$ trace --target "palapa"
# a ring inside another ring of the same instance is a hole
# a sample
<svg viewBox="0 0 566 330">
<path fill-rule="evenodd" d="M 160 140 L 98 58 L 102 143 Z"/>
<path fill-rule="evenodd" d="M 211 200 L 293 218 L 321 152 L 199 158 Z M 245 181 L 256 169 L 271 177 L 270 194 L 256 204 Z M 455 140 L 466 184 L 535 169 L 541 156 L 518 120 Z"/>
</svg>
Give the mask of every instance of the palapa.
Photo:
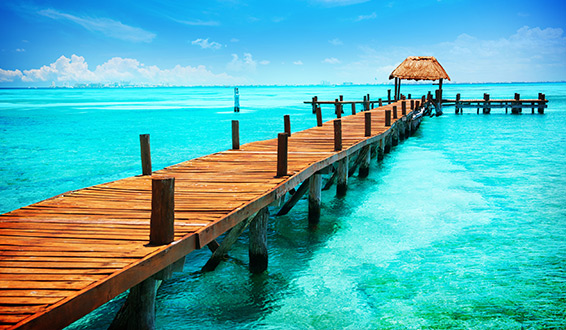
<svg viewBox="0 0 566 330">
<path fill-rule="evenodd" d="M 444 69 L 436 59 L 435 57 L 429 56 L 409 56 L 390 74 L 389 79 L 398 78 L 408 80 L 437 80 L 444 79 L 451 80 Z"/>
</svg>

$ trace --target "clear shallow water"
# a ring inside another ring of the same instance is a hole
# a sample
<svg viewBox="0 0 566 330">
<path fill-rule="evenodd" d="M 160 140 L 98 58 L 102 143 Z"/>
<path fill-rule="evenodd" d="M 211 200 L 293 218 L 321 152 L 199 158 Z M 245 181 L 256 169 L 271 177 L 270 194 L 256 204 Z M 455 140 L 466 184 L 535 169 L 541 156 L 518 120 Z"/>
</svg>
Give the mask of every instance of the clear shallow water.
<svg viewBox="0 0 566 330">
<path fill-rule="evenodd" d="M 481 97 L 485 91 L 496 97 L 511 97 L 516 91 L 529 98 L 545 92 L 550 103 L 545 115 L 510 116 L 497 109 L 487 117 L 468 110 L 459 117 L 448 107 L 442 117 L 425 119 L 415 136 L 396 147 L 379 165 L 374 161 L 368 179 L 352 178 L 347 197 L 336 199 L 333 191 L 324 192 L 321 224 L 316 232 L 307 230 L 307 205 L 303 199 L 287 216 L 270 218 L 269 236 L 270 267 L 267 273 L 252 277 L 247 270 L 247 247 L 245 234 L 231 252 L 231 259 L 211 274 L 197 273 L 210 254 L 206 249 L 190 254 L 184 271 L 163 284 L 158 294 L 157 319 L 159 329 L 250 329 L 475 329 L 566 328 L 566 136 L 563 119 L 566 112 L 566 84 L 448 85 L 444 96 Z M 242 113 L 231 113 L 232 89 L 226 88 L 123 90 L 0 90 L 0 170 L 1 208 L 3 212 L 70 190 L 139 173 L 138 134 L 150 132 L 155 169 L 229 147 L 230 120 L 239 118 L 243 142 L 274 137 L 283 128 L 282 115 L 291 114 L 293 131 L 312 127 L 314 119 L 305 101 L 318 94 L 320 99 L 333 99 L 343 93 L 346 99 L 361 99 L 368 91 L 374 98 L 386 95 L 387 87 L 281 87 L 241 88 Z M 123 300 L 118 298 L 72 325 L 71 329 L 105 329 Z M 431 86 L 403 86 L 403 91 L 421 95 Z M 329 107 L 325 119 L 330 119 L 332 111 Z"/>
</svg>

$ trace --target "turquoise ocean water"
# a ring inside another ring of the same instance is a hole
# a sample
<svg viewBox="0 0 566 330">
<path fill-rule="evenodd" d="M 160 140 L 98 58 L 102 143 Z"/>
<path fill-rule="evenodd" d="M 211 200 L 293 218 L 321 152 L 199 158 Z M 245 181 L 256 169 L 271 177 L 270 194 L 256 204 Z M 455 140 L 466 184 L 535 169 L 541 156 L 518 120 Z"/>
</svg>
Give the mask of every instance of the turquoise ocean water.
<svg viewBox="0 0 566 330">
<path fill-rule="evenodd" d="M 230 254 L 231 258 L 212 273 L 202 274 L 198 272 L 211 253 L 205 248 L 188 256 L 185 269 L 163 284 L 158 293 L 157 326 L 161 329 L 566 329 L 566 83 L 496 84 L 445 85 L 444 97 L 481 98 L 486 91 L 493 98 L 511 98 L 516 91 L 523 97 L 536 98 L 540 91 L 550 100 L 545 115 L 530 115 L 530 108 L 517 117 L 495 108 L 490 115 L 479 115 L 467 108 L 464 115 L 455 115 L 453 107 L 446 107 L 444 116 L 425 119 L 416 135 L 394 148 L 380 164 L 374 160 L 368 179 L 351 178 L 347 197 L 336 198 L 333 190 L 324 192 L 321 224 L 315 232 L 307 229 L 307 206 L 304 199 L 287 216 L 271 217 L 268 234 L 270 263 L 266 274 L 251 276 L 247 269 L 247 235 L 242 236 Z M 230 148 L 230 121 L 238 118 L 242 143 L 275 137 L 283 128 L 283 115 L 290 113 L 293 131 L 309 128 L 316 123 L 308 105 L 301 103 L 315 95 L 332 101 L 343 93 L 345 100 L 360 99 L 369 92 L 373 99 L 384 97 L 391 86 L 316 86 L 308 87 L 240 87 L 242 112 L 233 114 L 233 90 L 229 88 L 85 89 L 0 89 L 0 209 L 2 213 L 74 189 L 140 174 L 138 134 L 150 133 L 154 169 Z M 124 300 L 124 294 L 71 325 L 68 329 L 105 329 Z M 403 86 L 403 92 L 419 96 L 434 88 L 429 85 Z M 332 119 L 332 108 L 323 109 L 325 120 Z"/>
</svg>

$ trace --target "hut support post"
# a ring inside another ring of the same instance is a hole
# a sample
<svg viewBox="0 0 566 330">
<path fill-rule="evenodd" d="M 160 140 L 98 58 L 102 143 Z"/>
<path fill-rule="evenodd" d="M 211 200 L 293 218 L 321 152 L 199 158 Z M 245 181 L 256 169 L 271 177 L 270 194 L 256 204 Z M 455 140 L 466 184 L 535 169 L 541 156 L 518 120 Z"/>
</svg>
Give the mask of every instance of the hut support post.
<svg viewBox="0 0 566 330">
<path fill-rule="evenodd" d="M 263 207 L 257 214 L 251 222 L 249 226 L 249 268 L 250 272 L 256 274 L 264 272 L 267 268 L 268 264 L 267 237 L 267 228 L 269 216 L 269 212 L 268 207 Z"/>
<path fill-rule="evenodd" d="M 309 185 L 308 208 L 308 220 L 309 226 L 315 226 L 319 223 L 320 219 L 321 209 L 321 197 L 322 179 L 322 175 L 317 171 L 309 180 Z"/>
<path fill-rule="evenodd" d="M 349 163 L 349 157 L 347 156 L 336 162 L 338 163 L 337 164 L 337 188 L 336 192 L 337 196 L 345 196 L 347 191 L 348 175 L 349 169 L 348 171 Z"/>
</svg>

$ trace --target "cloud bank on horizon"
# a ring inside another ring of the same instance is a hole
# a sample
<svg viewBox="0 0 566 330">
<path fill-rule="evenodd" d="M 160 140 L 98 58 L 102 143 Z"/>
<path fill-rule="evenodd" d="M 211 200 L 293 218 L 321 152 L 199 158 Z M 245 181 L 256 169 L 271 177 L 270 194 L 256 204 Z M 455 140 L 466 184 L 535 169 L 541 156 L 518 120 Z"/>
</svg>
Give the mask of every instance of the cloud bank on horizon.
<svg viewBox="0 0 566 330">
<path fill-rule="evenodd" d="M 139 85 L 171 85 L 175 86 L 265 84 L 315 84 L 322 81 L 364 83 L 386 83 L 390 72 L 407 56 L 435 56 L 445 68 L 454 82 L 511 81 L 566 81 L 566 46 L 565 23 L 556 12 L 566 7 L 562 2 L 547 1 L 534 7 L 528 0 L 517 3 L 513 21 L 478 23 L 472 11 L 465 15 L 470 22 L 461 19 L 430 23 L 431 17 L 423 22 L 403 20 L 401 24 L 390 16 L 402 13 L 407 17 L 422 17 L 423 10 L 438 14 L 470 5 L 467 1 L 410 1 L 402 6 L 392 2 L 382 5 L 373 1 L 335 0 L 292 1 L 285 5 L 215 1 L 204 4 L 177 5 L 173 4 L 160 5 L 152 0 L 143 0 L 138 8 L 125 13 L 121 5 L 104 0 L 96 7 L 69 6 L 65 1 L 51 1 L 49 7 L 37 3 L 33 6 L 21 7 L 0 3 L 0 26 L 10 33 L 2 38 L 0 53 L 0 87 L 59 86 L 82 84 L 108 84 L 124 82 Z M 545 9 L 545 3 L 555 7 Z"/>
</svg>

